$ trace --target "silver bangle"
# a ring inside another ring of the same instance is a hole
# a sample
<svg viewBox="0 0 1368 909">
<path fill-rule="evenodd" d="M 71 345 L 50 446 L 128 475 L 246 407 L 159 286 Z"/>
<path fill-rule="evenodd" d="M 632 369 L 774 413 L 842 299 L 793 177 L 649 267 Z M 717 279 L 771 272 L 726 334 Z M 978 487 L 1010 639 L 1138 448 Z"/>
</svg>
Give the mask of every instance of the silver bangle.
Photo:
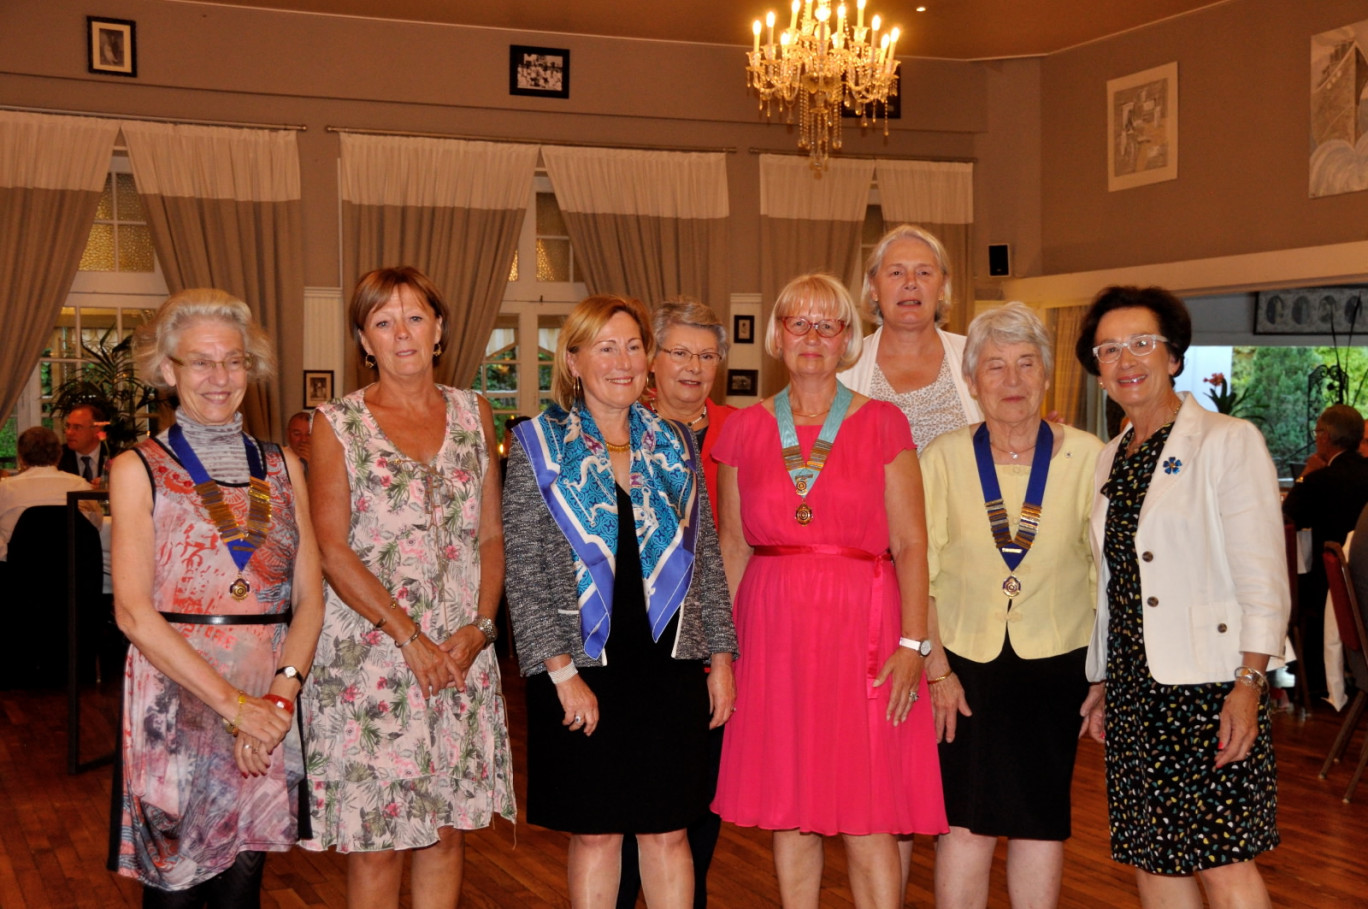
<svg viewBox="0 0 1368 909">
<path fill-rule="evenodd" d="M 565 666 L 555 670 L 548 670 L 549 675 L 554 684 L 559 685 L 567 681 L 578 674 L 578 668 L 571 662 Z"/>
<path fill-rule="evenodd" d="M 418 626 L 410 637 L 401 643 L 397 643 L 397 648 L 402 649 L 415 641 L 422 633 L 421 626 Z"/>
<path fill-rule="evenodd" d="M 1235 670 L 1234 676 L 1236 683 L 1242 683 L 1261 691 L 1267 690 L 1268 682 L 1265 673 L 1251 667 L 1241 666 Z"/>
</svg>

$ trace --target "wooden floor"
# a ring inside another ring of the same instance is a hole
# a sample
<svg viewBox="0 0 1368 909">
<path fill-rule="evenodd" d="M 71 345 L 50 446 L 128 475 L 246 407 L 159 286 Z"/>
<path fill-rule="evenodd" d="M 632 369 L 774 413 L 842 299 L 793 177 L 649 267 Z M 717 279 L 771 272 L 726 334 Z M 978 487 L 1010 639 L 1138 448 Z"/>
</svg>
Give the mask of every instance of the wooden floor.
<svg viewBox="0 0 1368 909">
<path fill-rule="evenodd" d="M 108 767 L 69 777 L 66 772 L 65 697 L 57 692 L 0 692 L 0 909 L 40 909 L 44 907 L 138 907 L 139 887 L 104 870 L 110 785 Z M 1281 714 L 1274 724 L 1280 776 L 1280 827 L 1284 844 L 1260 861 L 1276 907 L 1368 907 L 1368 781 L 1355 804 L 1345 806 L 1340 800 L 1352 766 L 1337 765 L 1326 782 L 1316 775 L 1339 725 L 1339 717 L 1324 705 L 1304 721 Z M 496 827 L 469 835 L 463 907 L 566 906 L 564 871 L 567 836 L 537 828 L 500 822 Z M 1074 837 L 1067 845 L 1062 906 L 1071 909 L 1136 905 L 1132 874 L 1108 858 L 1101 747 L 1086 741 L 1081 747 L 1074 789 Z M 761 909 L 778 905 L 767 834 L 725 825 L 710 878 L 711 905 L 723 909 Z M 262 904 L 269 909 L 345 906 L 345 863 L 338 855 L 297 851 L 269 856 Z M 83 718 L 83 757 L 90 757 L 112 746 L 112 700 L 106 691 L 88 690 Z M 906 905 L 931 908 L 932 841 L 919 837 Z M 841 845 L 829 843 L 822 906 L 851 906 Z M 523 796 L 522 685 L 506 664 L 505 681 L 513 730 L 518 795 Z M 990 906 L 1007 908 L 1000 847 Z M 1350 754 L 1356 756 L 1360 737 L 1355 738 Z M 406 887 L 401 905 L 411 905 Z"/>
</svg>

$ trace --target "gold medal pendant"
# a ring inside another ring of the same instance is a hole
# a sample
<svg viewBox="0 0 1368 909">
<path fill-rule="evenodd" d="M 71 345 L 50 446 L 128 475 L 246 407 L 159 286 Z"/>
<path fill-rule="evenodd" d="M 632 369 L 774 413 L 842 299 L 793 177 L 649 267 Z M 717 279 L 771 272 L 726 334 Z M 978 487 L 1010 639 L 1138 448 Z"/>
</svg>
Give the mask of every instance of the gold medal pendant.
<svg viewBox="0 0 1368 909">
<path fill-rule="evenodd" d="M 242 577 L 238 577 L 229 587 L 229 591 L 235 600 L 240 601 L 245 600 L 251 590 L 250 585 Z"/>
<path fill-rule="evenodd" d="M 1014 575 L 1010 575 L 1002 584 L 1002 589 L 1005 595 L 1010 598 L 1014 598 L 1020 594 L 1022 586 L 1019 580 Z"/>
<path fill-rule="evenodd" d="M 812 519 L 812 508 L 805 502 L 798 506 L 795 512 L 795 518 L 800 525 L 808 525 Z"/>
</svg>

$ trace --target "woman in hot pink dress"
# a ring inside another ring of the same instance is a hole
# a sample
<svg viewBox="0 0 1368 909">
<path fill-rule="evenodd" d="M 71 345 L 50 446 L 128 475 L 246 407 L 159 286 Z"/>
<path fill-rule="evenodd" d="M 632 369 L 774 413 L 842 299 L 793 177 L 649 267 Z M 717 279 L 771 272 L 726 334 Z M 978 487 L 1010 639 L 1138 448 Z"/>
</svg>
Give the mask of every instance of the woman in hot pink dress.
<svg viewBox="0 0 1368 909">
<path fill-rule="evenodd" d="M 784 359 L 792 384 L 776 396 L 731 417 L 717 442 L 722 547 L 735 602 L 740 658 L 736 663 L 737 705 L 725 742 L 715 809 L 727 822 L 773 829 L 776 870 L 784 906 L 816 906 L 822 875 L 822 835 L 843 835 L 850 858 L 851 892 L 858 907 L 891 907 L 903 904 L 897 835 L 947 831 L 923 660 L 929 649 L 926 537 L 920 475 L 907 419 L 894 406 L 852 393 L 836 381 L 836 370 L 859 355 L 858 315 L 844 287 L 826 275 L 796 278 L 780 294 L 767 333 L 767 351 Z M 786 435 L 798 449 L 785 458 Z"/>
</svg>

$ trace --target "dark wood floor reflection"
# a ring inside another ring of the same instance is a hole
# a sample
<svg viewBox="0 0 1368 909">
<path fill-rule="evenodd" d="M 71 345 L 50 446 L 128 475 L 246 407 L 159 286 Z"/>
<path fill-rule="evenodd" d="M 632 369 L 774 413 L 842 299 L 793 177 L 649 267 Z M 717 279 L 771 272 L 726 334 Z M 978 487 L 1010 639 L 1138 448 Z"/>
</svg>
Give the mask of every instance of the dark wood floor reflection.
<svg viewBox="0 0 1368 909">
<path fill-rule="evenodd" d="M 104 767 L 73 777 L 66 774 L 65 697 L 60 692 L 0 692 L 0 908 L 17 909 L 48 907 L 137 907 L 139 887 L 104 870 L 110 771 Z M 1339 716 L 1323 706 L 1304 722 L 1282 714 L 1274 726 L 1280 778 L 1280 825 L 1284 844 L 1260 861 L 1278 907 L 1368 907 L 1368 878 L 1363 857 L 1368 835 L 1368 783 L 1362 788 L 1359 802 L 1346 806 L 1340 800 L 1352 766 L 1337 766 L 1326 782 L 1316 776 L 1339 724 Z M 463 907 L 565 906 L 565 836 L 539 828 L 501 823 L 469 836 Z M 1136 905 L 1131 874 L 1110 860 L 1107 846 L 1100 746 L 1083 743 L 1074 788 L 1074 838 L 1068 843 L 1062 906 L 1077 909 Z M 711 905 L 725 909 L 761 909 L 778 905 L 767 834 L 725 826 L 710 879 Z M 269 909 L 344 907 L 344 862 L 338 855 L 295 851 L 268 858 L 263 905 Z M 94 688 L 85 694 L 83 754 L 89 758 L 112 742 L 112 698 Z M 907 906 L 930 907 L 933 848 L 930 838 L 919 838 Z M 851 906 L 841 846 L 833 842 L 828 849 L 822 906 Z M 505 680 L 513 732 L 518 795 L 523 796 L 522 683 L 511 673 Z M 1007 908 L 1000 848 L 990 906 Z M 1349 754 L 1357 756 L 1360 738 L 1356 737 Z M 402 905 L 411 905 L 406 889 Z"/>
</svg>

